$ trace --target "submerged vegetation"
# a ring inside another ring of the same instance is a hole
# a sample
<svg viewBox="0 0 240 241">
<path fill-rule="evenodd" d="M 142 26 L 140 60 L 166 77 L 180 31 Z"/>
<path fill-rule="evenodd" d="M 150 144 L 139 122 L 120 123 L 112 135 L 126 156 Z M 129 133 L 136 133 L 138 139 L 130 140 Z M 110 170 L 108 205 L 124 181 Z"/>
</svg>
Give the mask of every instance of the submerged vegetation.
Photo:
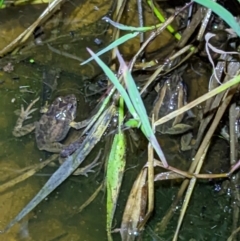
<svg viewBox="0 0 240 241">
<path fill-rule="evenodd" d="M 101 190 L 106 190 L 106 237 L 98 240 L 118 240 L 120 235 L 123 241 L 142 240 L 239 240 L 239 206 L 234 204 L 239 203 L 239 149 L 238 145 L 239 131 L 239 90 L 240 74 L 239 46 L 240 28 L 238 17 L 227 3 L 223 4 L 210 0 L 181 1 L 177 4 L 172 1 L 115 1 L 101 18 L 105 25 L 104 33 L 109 44 L 96 51 L 96 46 L 89 46 L 87 41 L 86 48 L 91 57 L 85 60 L 69 53 L 64 41 L 67 36 L 63 34 L 43 41 L 43 26 L 56 18 L 58 9 L 64 2 L 57 0 L 51 2 L 38 19 L 8 44 L 0 50 L 2 71 L 11 73 L 13 69 L 12 63 L 31 58 L 31 64 L 35 63 L 32 52 L 36 48 L 46 46 L 49 52 L 82 62 L 77 68 L 87 68 L 86 73 L 96 75 L 93 60 L 101 69 L 101 77 L 98 81 L 92 76 L 87 76 L 92 80 L 89 85 L 83 80 L 83 93 L 77 93 L 76 87 L 64 89 L 65 97 L 59 94 L 61 90 L 57 85 L 58 73 L 50 76 L 51 82 L 44 83 L 44 88 L 40 87 L 37 91 L 44 101 L 49 100 L 50 104 L 41 117 L 34 125 L 24 125 L 30 114 L 36 111 L 33 107 L 37 100 L 32 101 L 25 110 L 22 106 L 20 116 L 14 128 L 15 136 L 22 136 L 35 129 L 35 137 L 39 149 L 55 153 L 45 161 L 25 168 L 22 174 L 2 183 L 0 187 L 0 192 L 6 192 L 15 185 L 27 179 L 57 159 L 60 165 L 40 190 L 20 212 L 11 220 L 4 220 L 7 224 L 2 231 L 2 235 L 12 229 L 14 225 L 25 218 L 41 202 L 73 174 L 91 176 L 92 168 L 102 170 L 101 182 L 85 203 L 71 214 L 74 216 L 90 205 L 94 205 L 94 201 Z M 204 220 L 194 221 L 195 226 L 188 230 L 188 226 L 192 224 L 188 215 L 203 217 L 206 207 L 202 199 L 197 184 L 203 184 L 202 192 L 210 193 L 209 188 L 214 185 L 214 195 L 208 195 L 210 201 L 219 196 L 219 206 L 228 206 L 228 212 L 232 214 L 231 221 L 229 215 L 222 221 L 219 213 L 213 208 L 208 217 L 212 215 L 217 227 L 214 232 L 205 232 Z M 128 195 L 120 224 L 119 220 L 115 221 L 121 211 L 118 204 L 122 203 L 121 190 L 127 189 L 122 183 L 127 174 L 129 158 L 137 158 L 136 179 L 130 183 L 131 189 Z M 95 107 L 93 112 L 86 111 L 86 121 L 75 123 L 77 99 L 82 95 L 86 98 L 92 97 Z M 73 42 L 78 42 L 82 37 L 81 33 L 77 33 L 76 29 L 70 33 Z M 127 12 L 137 15 L 137 23 L 129 24 Z M 191 200 L 197 200 L 202 212 L 194 215 L 196 208 L 191 205 Z M 93 153 L 95 157 L 93 161 L 83 168 L 82 164 Z M 0 6 L 4 7 L 4 11 L 12 7 L 6 2 L 0 2 Z M 63 42 L 64 51 L 53 47 L 59 44 L 61 38 Z M 78 129 L 65 140 L 70 128 Z M 239 1 L 231 0 L 231 4 L 236 4 L 240 10 Z M 31 45 L 30 38 L 33 34 L 35 44 Z M 199 225 L 203 231 L 194 231 Z M 138 8 L 137 14 L 129 9 Z M 106 61 L 105 53 L 112 57 Z M 175 193 L 168 197 L 173 188 Z M 91 4 L 85 3 L 86 10 Z M 94 10 L 99 11 L 98 7 L 94 5 Z M 52 94 L 57 98 L 53 102 Z M 80 8 L 76 7 L 76 15 Z M 100 160 L 105 161 L 100 166 Z M 206 160 L 211 159 L 210 165 Z M 95 38 L 96 44 L 100 40 Z M 72 100 L 67 99 L 70 95 Z"/>
</svg>

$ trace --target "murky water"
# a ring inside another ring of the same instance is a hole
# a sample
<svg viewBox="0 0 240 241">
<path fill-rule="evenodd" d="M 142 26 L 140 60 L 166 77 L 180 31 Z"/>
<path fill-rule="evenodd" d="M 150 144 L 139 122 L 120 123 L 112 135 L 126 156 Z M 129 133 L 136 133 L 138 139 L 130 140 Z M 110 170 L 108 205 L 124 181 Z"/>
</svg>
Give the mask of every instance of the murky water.
<svg viewBox="0 0 240 241">
<path fill-rule="evenodd" d="M 77 121 L 83 120 L 89 116 L 89 110 L 95 106 L 96 100 L 85 99 L 84 92 L 86 81 L 101 71 L 94 62 L 83 67 L 79 65 L 79 61 L 59 54 L 63 51 L 84 59 L 89 57 L 85 47 L 89 47 L 97 51 L 107 45 L 108 41 L 105 35 L 106 24 L 99 20 L 111 7 L 109 1 L 101 1 L 97 3 L 89 3 L 82 1 L 75 1 L 64 4 L 64 10 L 57 14 L 57 21 L 53 21 L 43 29 L 44 33 L 41 40 L 46 44 L 37 46 L 31 42 L 21 51 L 22 54 L 15 57 L 1 60 L 0 64 L 1 68 L 9 65 L 14 68 L 8 72 L 0 71 L 0 144 L 1 148 L 0 157 L 0 182 L 4 183 L 17 175 L 19 169 L 29 166 L 44 160 L 50 155 L 45 152 L 39 151 L 36 146 L 34 133 L 18 138 L 12 137 L 12 130 L 18 117 L 14 113 L 22 104 L 26 107 L 32 100 L 40 96 L 41 100 L 36 105 L 39 109 L 47 100 L 52 101 L 56 96 L 65 95 L 71 93 L 76 95 L 78 99 L 78 106 Z M 76 214 L 78 209 L 93 193 L 98 187 L 103 179 L 103 167 L 99 174 L 89 174 L 89 176 L 70 177 L 24 219 L 7 233 L 0 236 L 0 240 L 7 241 L 11 240 L 64 241 L 85 241 L 106 240 L 106 220 L 105 193 L 101 192 L 94 201 L 81 214 Z M 216 191 L 215 184 L 201 181 L 198 185 L 183 225 L 180 240 L 226 240 L 229 234 L 229 227 L 231 220 L 230 198 L 225 193 L 221 195 Z M 36 175 L 10 189 L 0 194 L 0 229 L 3 229 L 34 196 L 42 187 L 57 167 L 46 167 Z M 171 204 L 181 182 L 169 182 L 156 183 L 156 199 L 154 217 L 146 230 L 143 240 L 158 240 L 154 235 L 160 236 L 165 240 L 171 240 L 175 229 L 179 213 L 179 209 L 175 211 L 174 219 L 163 234 L 158 229 L 158 224 Z M 130 189 L 139 171 L 147 159 L 145 142 L 134 154 L 129 151 L 128 161 L 117 211 L 113 226 L 116 228 L 120 227 L 121 216 Z M 12 9 L 1 10 L 8 17 L 8 21 L 0 20 L 3 26 L 1 36 L 5 36 L 15 24 L 18 34 L 31 24 L 30 17 L 26 23 L 19 15 L 20 22 L 14 17 L 19 14 L 31 16 L 33 20 L 44 10 L 43 6 L 15 8 L 16 14 L 11 16 L 6 14 Z M 158 137 L 168 160 L 171 164 L 181 169 L 186 169 L 191 161 L 188 156 L 179 151 L 179 138 Z M 39 119 L 40 115 L 36 110 L 28 123 Z M 113 234 L 114 240 L 120 240 L 119 234 Z M 87 162 L 91 162 L 97 151 L 92 154 Z M 4 45 L 11 40 L 4 38 Z M 129 8 L 128 14 L 136 9 Z M 101 45 L 97 44 L 97 39 L 102 41 Z M 171 37 L 167 36 L 167 41 Z"/>
<path fill-rule="evenodd" d="M 38 150 L 36 146 L 34 132 L 18 139 L 12 136 L 12 130 L 18 117 L 13 113 L 23 104 L 25 108 L 34 99 L 40 96 L 41 100 L 34 106 L 39 108 L 47 101 L 52 101 L 55 97 L 72 93 L 77 96 L 78 104 L 77 120 L 79 121 L 89 117 L 89 110 L 94 108 L 96 101 L 91 102 L 84 97 L 84 91 L 87 80 L 99 73 L 99 68 L 93 63 L 81 68 L 78 61 L 71 58 L 62 56 L 49 49 L 47 45 L 37 46 L 30 43 L 22 50 L 22 55 L 2 60 L 1 67 L 11 65 L 9 73 L 1 71 L 0 76 L 1 81 L 0 90 L 0 121 L 1 135 L 0 139 L 1 151 L 0 171 L 1 175 L 1 184 L 18 175 L 18 170 L 44 160 L 50 155 Z M 92 194 L 99 185 L 103 179 L 102 175 L 89 174 L 89 177 L 82 176 L 71 177 L 47 198 L 27 217 L 5 234 L 1 235 L 0 240 L 100 240 L 104 240 L 106 236 L 105 231 L 105 209 L 104 194 L 100 193 L 92 205 L 85 210 L 80 215 L 75 212 Z M 103 34 L 99 37 L 106 27 L 106 23 L 96 24 L 96 17 L 100 18 L 111 6 L 107 1 L 95 5 L 101 7 L 101 11 L 94 10 L 94 4 L 89 4 L 92 8 L 86 17 L 85 5 L 76 0 L 74 8 L 71 4 L 66 4 L 55 27 L 45 27 L 42 41 L 47 41 L 55 49 L 67 52 L 80 58 L 85 59 L 89 57 L 85 47 L 89 47 L 96 51 L 101 48 L 96 42 L 96 37 L 102 41 L 102 48 L 107 42 Z M 36 175 L 8 190 L 2 193 L 0 197 L 0 210 L 1 214 L 0 225 L 2 230 L 16 214 L 33 198 L 57 167 L 47 167 Z M 2 35 L 12 27 L 11 23 L 19 29 L 18 34 L 31 24 L 31 19 L 23 24 L 16 25 L 16 20 L 6 13 L 12 9 L 1 10 L 8 16 L 8 22 L 1 21 L 6 30 L 2 30 Z M 40 14 L 44 7 L 19 7 L 15 16 L 21 12 L 23 16 L 29 16 L 33 11 L 33 19 Z M 82 6 L 82 11 L 78 11 L 79 18 L 72 19 L 61 16 L 78 10 L 77 4 Z M 40 118 L 40 114 L 37 110 L 26 123 L 34 122 Z M 82 25 L 88 26 L 84 34 L 78 30 Z M 86 163 L 93 159 L 96 153 L 89 158 Z M 56 46 L 56 39 L 61 39 Z M 56 37 L 53 30 L 57 31 Z M 15 37 L 11 35 L 9 39 Z M 34 63 L 29 62 L 34 59 Z"/>
</svg>

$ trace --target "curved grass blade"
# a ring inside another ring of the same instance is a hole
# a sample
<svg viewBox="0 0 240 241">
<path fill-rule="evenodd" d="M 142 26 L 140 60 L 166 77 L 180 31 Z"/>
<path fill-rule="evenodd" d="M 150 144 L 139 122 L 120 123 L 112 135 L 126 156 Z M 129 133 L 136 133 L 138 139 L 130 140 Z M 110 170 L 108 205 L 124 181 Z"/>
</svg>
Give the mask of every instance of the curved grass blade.
<svg viewBox="0 0 240 241">
<path fill-rule="evenodd" d="M 107 176 L 106 180 L 107 188 L 107 231 L 108 241 L 112 240 L 111 234 L 112 224 L 113 219 L 116 208 L 118 198 L 122 181 L 124 171 L 126 162 L 126 141 L 125 137 L 124 132 L 122 132 L 120 127 L 123 121 L 124 116 L 124 112 L 123 111 L 124 107 L 123 98 L 120 98 L 119 117 L 119 132 L 114 136 L 114 140 L 112 146 L 110 155 L 108 160 L 107 171 Z"/>
<path fill-rule="evenodd" d="M 235 19 L 231 13 L 223 7 L 217 3 L 210 0 L 193 0 L 196 2 L 204 6 L 205 7 L 209 8 L 226 22 L 238 35 L 240 38 L 240 25 Z"/>
<path fill-rule="evenodd" d="M 108 17 L 103 17 L 102 19 L 106 21 L 107 22 L 108 22 L 115 27 L 121 30 L 131 31 L 144 32 L 152 30 L 159 28 L 162 24 L 162 23 L 152 26 L 144 27 L 138 27 L 128 26 L 115 22 Z"/>
<path fill-rule="evenodd" d="M 115 107 L 112 105 L 102 114 L 98 120 L 89 133 L 89 134 L 83 142 L 81 146 L 73 155 L 68 157 L 64 162 L 50 178 L 40 191 L 37 194 L 10 223 L 6 227 L 3 232 L 5 232 L 11 228 L 15 224 L 19 221 L 31 211 L 46 197 L 64 181 L 73 173 L 84 160 L 96 144 L 101 138 L 102 135 L 105 131 L 112 117 L 115 112 Z"/>
<path fill-rule="evenodd" d="M 147 113 L 144 105 L 139 92 L 135 83 L 122 57 L 118 51 L 117 52 L 117 56 L 121 66 L 122 66 L 123 74 L 126 85 L 128 92 L 128 93 L 136 111 L 137 111 L 141 124 L 141 128 L 144 134 L 151 143 L 158 155 L 160 159 L 163 163 L 164 167 L 168 167 L 168 164 L 159 144 L 155 136 L 149 121 Z"/>
<path fill-rule="evenodd" d="M 87 47 L 88 52 L 92 55 L 95 60 L 103 70 L 110 80 L 114 85 L 117 89 L 123 98 L 127 106 L 129 111 L 135 119 L 139 120 L 139 117 L 133 106 L 129 97 L 126 91 L 123 87 L 119 82 L 117 78 L 110 68 L 95 54 L 89 49 Z"/>
<path fill-rule="evenodd" d="M 96 56 L 99 56 L 114 48 L 131 39 L 135 37 L 140 33 L 138 32 L 133 32 L 135 33 L 130 33 L 123 36 L 118 39 L 109 45 L 108 46 L 97 53 Z M 95 58 L 91 57 L 90 58 L 80 64 L 81 65 L 83 65 L 89 62 Z"/>
</svg>

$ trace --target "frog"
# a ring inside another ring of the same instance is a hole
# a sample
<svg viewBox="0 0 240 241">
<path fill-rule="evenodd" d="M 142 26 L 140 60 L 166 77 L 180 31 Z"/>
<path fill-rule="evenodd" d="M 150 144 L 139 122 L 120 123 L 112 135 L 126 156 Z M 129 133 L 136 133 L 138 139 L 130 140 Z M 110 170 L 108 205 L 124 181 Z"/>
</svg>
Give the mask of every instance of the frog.
<svg viewBox="0 0 240 241">
<path fill-rule="evenodd" d="M 24 121 L 31 118 L 32 113 L 38 109 L 36 108 L 31 109 L 35 103 L 40 99 L 38 98 L 32 101 L 25 111 L 22 105 L 21 107 L 21 111 L 14 128 L 12 133 L 16 137 L 20 137 L 26 135 L 34 130 L 35 132 L 36 143 L 39 150 L 44 150 L 53 153 L 60 153 L 66 146 L 60 143 L 60 141 L 64 140 L 68 133 L 71 127 L 78 129 L 85 127 L 88 123 L 88 121 L 79 122 L 75 122 L 77 106 L 77 100 L 74 94 L 69 94 L 71 95 L 57 97 L 48 108 L 42 108 L 42 112 L 43 114 L 39 120 L 39 121 L 25 125 L 24 126 Z"/>
<path fill-rule="evenodd" d="M 91 119 L 89 119 L 79 122 L 75 122 L 77 107 L 77 100 L 74 94 L 69 94 L 71 95 L 57 97 L 50 105 L 46 105 L 39 111 L 43 114 L 39 120 L 39 121 L 25 125 L 23 125 L 25 120 L 32 118 L 31 114 L 37 110 L 37 108 L 32 108 L 35 103 L 40 99 L 38 98 L 34 99 L 24 111 L 24 106 L 21 106 L 21 110 L 15 126 L 12 132 L 15 137 L 20 137 L 26 135 L 35 130 L 36 143 L 39 150 L 43 150 L 54 153 L 59 153 L 59 163 L 62 164 L 67 156 L 75 151 L 80 145 L 79 140 L 73 142 L 68 145 L 64 145 L 59 142 L 65 139 L 71 127 L 78 130 L 84 127 L 88 124 Z M 99 165 L 96 158 L 94 161 L 85 167 L 77 169 L 72 175 L 83 175 L 88 176 L 88 172 L 95 172 L 91 169 Z M 60 156 L 62 152 L 64 152 L 64 156 Z"/>
<path fill-rule="evenodd" d="M 157 120 L 170 113 L 182 107 L 186 104 L 186 96 L 187 94 L 186 87 L 183 82 L 181 75 L 177 74 L 177 72 L 175 72 L 164 79 L 158 90 L 158 95 L 154 102 L 153 107 L 152 114 L 154 114 L 154 118 Z M 183 122 L 184 114 L 180 114 L 173 119 L 163 124 L 156 127 L 156 131 L 162 134 L 168 134 L 173 135 L 182 134 L 187 132 L 192 129 L 192 126 L 187 124 L 181 123 Z"/>
<path fill-rule="evenodd" d="M 212 70 L 210 66 L 198 57 L 192 56 L 187 67 L 182 74 L 183 81 L 187 86 L 188 93 L 187 94 L 187 102 L 191 102 L 195 100 L 208 92 L 209 84 L 209 80 L 212 74 Z M 193 128 L 193 132 L 188 132 L 182 136 L 181 141 L 181 151 L 187 151 L 192 150 L 194 154 L 200 143 L 201 137 L 205 134 L 204 130 L 206 130 L 200 126 L 201 123 L 204 119 L 204 115 L 206 102 L 199 104 L 186 113 L 190 116 L 189 112 L 193 118 L 186 120 L 190 121 Z"/>
</svg>

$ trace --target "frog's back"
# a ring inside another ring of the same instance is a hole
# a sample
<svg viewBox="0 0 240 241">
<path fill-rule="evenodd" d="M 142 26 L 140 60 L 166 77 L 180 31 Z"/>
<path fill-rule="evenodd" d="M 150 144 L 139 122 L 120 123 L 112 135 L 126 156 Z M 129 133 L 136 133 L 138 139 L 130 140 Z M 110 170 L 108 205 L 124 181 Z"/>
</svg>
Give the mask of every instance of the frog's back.
<svg viewBox="0 0 240 241">
<path fill-rule="evenodd" d="M 47 112 L 43 114 L 39 121 L 35 123 L 35 131 L 36 141 L 39 149 L 44 149 L 41 147 L 48 145 L 48 143 L 58 142 L 63 140 L 66 136 L 70 128 L 70 123 L 75 119 L 76 113 L 76 99 L 74 95 L 70 95 L 65 97 L 58 97 L 50 106 Z"/>
</svg>

